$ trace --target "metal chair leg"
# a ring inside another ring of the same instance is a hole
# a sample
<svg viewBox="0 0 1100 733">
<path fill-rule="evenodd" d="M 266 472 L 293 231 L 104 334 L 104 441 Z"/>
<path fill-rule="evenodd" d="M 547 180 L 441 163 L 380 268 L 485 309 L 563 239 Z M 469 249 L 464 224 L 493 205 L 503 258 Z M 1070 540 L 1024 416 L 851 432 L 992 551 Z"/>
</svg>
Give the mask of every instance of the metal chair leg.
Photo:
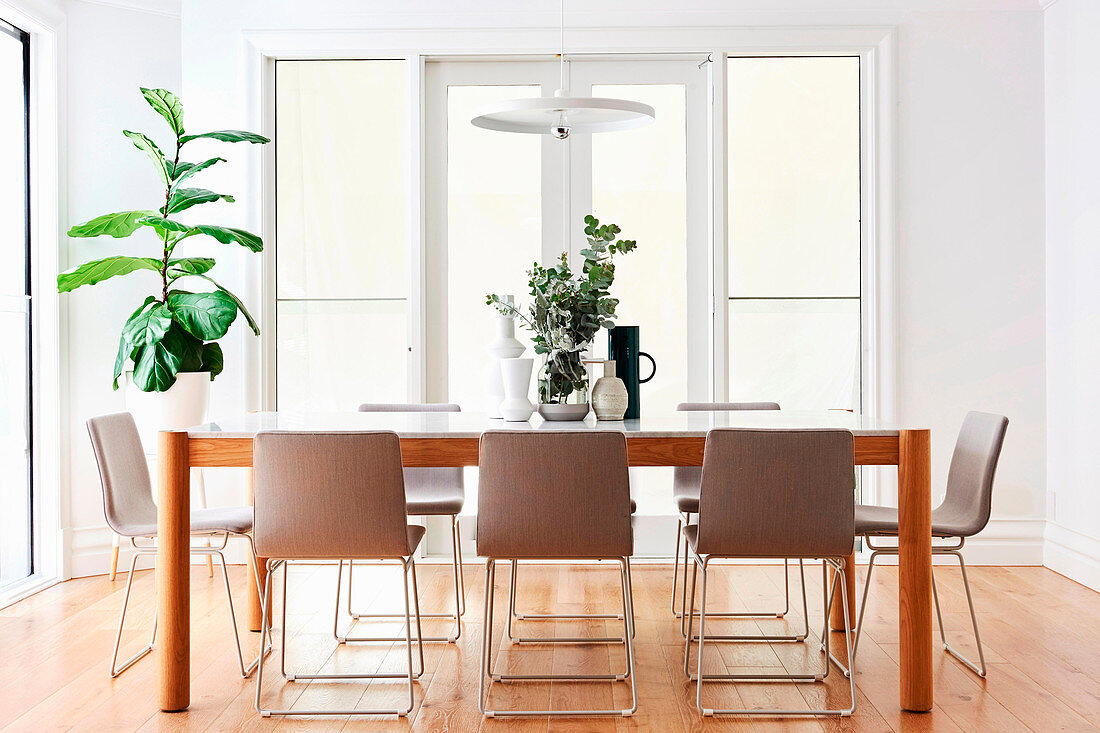
<svg viewBox="0 0 1100 733">
<path fill-rule="evenodd" d="M 110 667 L 110 674 L 112 678 L 117 677 L 128 668 L 151 652 L 154 647 L 156 632 L 156 613 L 154 609 L 154 623 L 152 635 L 148 644 L 127 660 L 121 666 L 117 666 L 117 661 L 126 613 L 131 592 L 137 560 L 142 555 L 154 554 L 136 549 L 132 554 L 123 603 L 121 608 L 119 620 Z"/>
<path fill-rule="evenodd" d="M 487 559 L 486 572 L 485 616 L 483 624 L 484 632 L 479 679 L 479 710 L 487 717 L 558 716 L 613 716 L 630 717 L 637 709 L 637 698 L 634 669 L 633 626 L 633 597 L 630 573 L 629 558 L 619 558 L 621 569 L 622 613 L 620 617 L 623 621 L 628 671 L 622 674 L 598 675 L 514 675 L 500 674 L 492 672 L 493 608 L 495 597 L 495 559 Z M 610 710 L 501 710 L 487 708 L 487 695 L 492 682 L 543 681 L 555 680 L 582 681 L 623 681 L 630 680 L 632 702 L 630 709 Z M 484 682 L 487 678 L 491 681 L 488 690 Z"/>
<path fill-rule="evenodd" d="M 956 549 L 941 552 L 937 554 L 952 554 L 958 558 L 973 628 L 976 646 L 978 651 L 980 666 L 975 664 L 949 644 L 946 639 L 945 632 L 941 616 L 940 620 L 941 640 L 945 650 L 981 677 L 986 677 L 987 669 L 976 614 L 966 568 L 962 554 Z M 939 608 L 938 597 L 936 597 L 937 616 L 939 617 Z M 933 590 L 935 595 L 935 581 L 933 572 Z"/>
<path fill-rule="evenodd" d="M 455 630 L 454 635 L 422 638 L 426 642 L 456 642 L 461 636 L 463 627 L 461 618 L 465 611 L 464 594 L 465 596 L 464 580 L 462 576 L 460 540 L 457 515 L 451 515 L 452 558 L 454 571 L 455 595 L 455 611 L 451 613 L 423 613 L 421 618 L 449 618 L 455 620 Z M 352 584 L 354 561 L 348 560 L 349 566 L 347 600 L 347 613 L 355 621 L 362 619 L 392 619 L 401 618 L 401 614 L 378 614 L 359 613 L 352 610 Z M 400 637 L 350 637 L 337 635 L 335 631 L 338 621 L 340 600 L 338 594 L 334 618 L 334 635 L 339 643 L 354 642 L 364 642 L 401 641 Z"/>
<path fill-rule="evenodd" d="M 688 676 L 696 682 L 696 707 L 704 716 L 725 715 L 766 716 L 806 716 L 827 715 L 850 716 L 855 709 L 856 697 L 854 680 L 850 681 L 851 695 L 851 706 L 843 709 L 797 710 L 747 709 L 718 709 L 704 707 L 702 700 L 703 682 L 711 679 L 753 682 L 758 681 L 776 681 L 819 682 L 827 676 L 831 660 L 838 663 L 828 649 L 828 630 L 824 633 L 825 673 L 818 675 L 743 675 L 729 674 L 703 675 L 703 652 L 706 635 L 706 621 L 708 614 L 706 610 L 707 566 L 709 558 L 703 559 L 695 555 L 695 562 L 703 576 L 699 610 L 700 628 L 696 676 Z M 844 564 L 843 559 L 829 559 L 825 561 L 835 570 L 833 584 L 830 592 L 825 562 L 822 570 L 826 575 L 825 590 L 825 613 L 827 622 L 829 603 L 839 583 L 841 587 L 843 610 L 847 614 L 847 595 L 843 580 Z M 851 629 L 845 628 L 846 646 L 851 660 Z M 689 630 L 685 658 L 685 669 L 688 669 L 687 652 L 690 646 L 691 635 Z M 694 608 L 694 589 L 692 607 Z M 689 629 L 692 621 L 689 617 Z"/>
<path fill-rule="evenodd" d="M 262 717 L 283 716 L 381 715 L 407 716 L 414 706 L 414 680 L 423 675 L 423 647 L 420 639 L 417 640 L 421 665 L 419 672 L 414 673 L 412 650 L 412 616 L 410 611 L 409 574 L 413 574 L 413 591 L 415 600 L 416 587 L 414 562 L 411 558 L 401 560 L 404 581 L 405 637 L 408 664 L 407 673 L 305 675 L 299 674 L 285 675 L 286 622 L 286 580 L 289 564 L 284 560 L 269 560 L 267 577 L 263 599 L 263 616 L 261 626 L 261 640 L 270 632 L 270 624 L 268 617 L 271 600 L 271 574 L 281 564 L 283 568 L 283 586 L 284 590 L 282 614 L 281 645 L 281 657 L 284 675 L 289 682 L 300 680 L 393 679 L 408 679 L 409 705 L 403 709 L 345 709 L 341 710 L 313 709 L 264 709 L 261 704 L 262 680 L 264 655 L 259 656 L 256 678 L 255 708 Z M 418 637 L 420 629 L 417 618 Z"/>
<path fill-rule="evenodd" d="M 711 641 L 758 641 L 781 642 L 803 642 L 809 635 L 807 601 L 803 559 L 799 559 L 800 586 L 802 593 L 802 597 L 804 628 L 801 633 L 793 634 L 782 634 L 742 635 L 734 634 L 710 636 Z M 789 579 L 785 584 L 785 595 L 787 599 L 787 607 L 782 614 L 757 614 L 738 612 L 708 612 L 710 618 L 783 618 L 789 611 Z M 784 558 L 784 576 L 788 577 L 787 566 L 788 560 Z M 698 641 L 697 636 L 690 641 Z M 686 585 L 686 570 L 685 572 L 685 587 Z M 682 635 L 688 633 L 682 630 Z"/>
</svg>

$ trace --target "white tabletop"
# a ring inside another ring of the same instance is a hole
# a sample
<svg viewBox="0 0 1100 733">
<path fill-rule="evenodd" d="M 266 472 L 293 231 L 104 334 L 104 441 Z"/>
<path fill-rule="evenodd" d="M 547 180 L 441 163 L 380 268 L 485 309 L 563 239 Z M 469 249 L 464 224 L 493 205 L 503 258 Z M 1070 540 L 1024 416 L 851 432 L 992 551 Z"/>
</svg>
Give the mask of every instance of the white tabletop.
<svg viewBox="0 0 1100 733">
<path fill-rule="evenodd" d="M 402 438 L 478 438 L 485 430 L 608 430 L 625 432 L 628 437 L 704 437 L 711 428 L 732 427 L 782 429 L 801 428 L 842 428 L 863 436 L 896 436 L 899 427 L 879 420 L 844 411 L 781 411 L 762 411 L 668 412 L 645 415 L 640 419 L 621 421 L 597 421 L 591 413 L 586 420 L 577 422 L 547 422 L 536 414 L 527 422 L 508 422 L 472 412 L 450 413 L 361 413 L 357 412 L 325 413 L 279 412 L 253 413 L 189 428 L 188 433 L 191 438 L 252 438 L 257 432 L 274 430 L 297 431 L 344 432 L 371 430 L 393 430 Z"/>
</svg>

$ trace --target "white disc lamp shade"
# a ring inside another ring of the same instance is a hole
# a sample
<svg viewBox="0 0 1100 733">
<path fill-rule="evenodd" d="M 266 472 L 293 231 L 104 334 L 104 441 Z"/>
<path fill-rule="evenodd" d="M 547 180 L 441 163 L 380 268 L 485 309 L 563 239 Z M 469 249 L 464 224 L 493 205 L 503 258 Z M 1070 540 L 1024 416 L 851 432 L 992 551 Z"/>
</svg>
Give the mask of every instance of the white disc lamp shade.
<svg viewBox="0 0 1100 733">
<path fill-rule="evenodd" d="M 571 133 L 595 133 L 628 130 L 646 125 L 654 120 L 655 112 L 651 106 L 639 102 L 614 98 L 566 96 L 564 90 L 558 90 L 553 97 L 537 97 L 505 100 L 488 104 L 476 109 L 471 120 L 473 125 L 486 129 L 506 132 L 540 134 L 550 134 L 563 139 Z"/>
</svg>

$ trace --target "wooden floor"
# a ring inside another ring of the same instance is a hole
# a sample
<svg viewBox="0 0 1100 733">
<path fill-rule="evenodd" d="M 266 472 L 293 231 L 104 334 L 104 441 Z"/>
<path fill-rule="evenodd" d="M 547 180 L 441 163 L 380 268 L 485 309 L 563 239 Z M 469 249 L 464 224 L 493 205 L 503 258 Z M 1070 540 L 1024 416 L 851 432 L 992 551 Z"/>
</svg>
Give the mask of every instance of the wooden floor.
<svg viewBox="0 0 1100 733">
<path fill-rule="evenodd" d="M 894 567 L 877 569 L 857 666 L 858 708 L 853 718 L 786 720 L 701 719 L 694 707 L 695 688 L 683 677 L 681 637 L 669 611 L 671 566 L 634 566 L 639 711 L 629 719 L 483 720 L 477 709 L 478 663 L 482 633 L 483 566 L 466 566 L 467 621 L 458 644 L 426 644 L 426 672 L 416 687 L 416 707 L 410 718 L 261 719 L 253 709 L 254 682 L 239 678 L 221 582 L 196 565 L 192 574 L 192 689 L 190 710 L 176 715 L 156 712 L 155 659 L 150 656 L 113 681 L 106 671 L 124 584 L 102 576 L 65 582 L 0 612 L 0 729 L 26 731 L 67 730 L 397 730 L 468 731 L 502 729 L 522 731 L 643 729 L 658 731 L 728 729 L 1014 731 L 1095 730 L 1100 728 L 1100 595 L 1045 569 L 977 567 L 970 573 L 990 670 L 984 682 L 938 649 L 935 656 L 936 708 L 929 714 L 904 714 L 898 710 L 897 579 Z M 304 567 L 291 570 L 287 663 L 300 670 L 403 670 L 404 645 L 334 646 L 331 633 L 335 574 L 333 567 Z M 619 594 L 615 567 L 523 566 L 517 603 L 524 612 L 614 610 Z M 282 706 L 399 706 L 405 691 L 400 682 L 284 684 L 274 655 L 263 680 L 266 699 Z M 841 705 L 848 694 L 845 680 L 835 669 L 824 684 L 715 684 L 704 692 L 708 704 L 783 706 Z M 500 642 L 499 664 L 512 672 L 598 670 L 624 666 L 623 648 L 590 645 L 514 646 Z M 627 683 L 554 683 L 494 685 L 493 704 L 504 706 L 627 706 Z M 811 643 L 725 644 L 709 648 L 704 664 L 711 669 L 793 670 L 821 663 L 815 632 Z M 735 610 L 781 606 L 782 572 L 777 566 L 723 567 L 712 582 L 714 609 L 721 601 Z M 948 634 L 963 650 L 974 650 L 958 569 L 936 569 Z M 400 578 L 397 569 L 368 568 L 356 572 L 356 606 L 377 612 L 400 600 Z M 152 574 L 145 571 L 136 582 L 123 653 L 138 648 L 150 631 L 154 592 Z M 423 611 L 445 605 L 451 586 L 448 566 L 419 566 Z M 519 629 L 563 635 L 615 633 L 610 622 L 527 622 Z M 801 626 L 801 604 L 796 599 L 787 620 L 726 622 L 725 628 L 777 629 Z M 822 628 L 821 572 L 807 569 L 811 630 Z M 498 571 L 498 621 L 503 622 L 508 574 Z M 236 596 L 243 599 L 244 569 L 232 568 Z M 424 633 L 445 633 L 445 622 L 431 621 Z M 257 634 L 245 633 L 249 650 L 255 650 Z M 797 572 L 791 569 L 792 594 L 797 598 Z"/>
</svg>

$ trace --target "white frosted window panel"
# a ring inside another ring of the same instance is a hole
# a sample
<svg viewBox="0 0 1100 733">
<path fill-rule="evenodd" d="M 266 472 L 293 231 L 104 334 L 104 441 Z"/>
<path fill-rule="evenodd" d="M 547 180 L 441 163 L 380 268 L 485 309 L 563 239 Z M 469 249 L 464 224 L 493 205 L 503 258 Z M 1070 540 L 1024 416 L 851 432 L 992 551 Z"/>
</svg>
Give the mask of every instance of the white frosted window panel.
<svg viewBox="0 0 1100 733">
<path fill-rule="evenodd" d="M 30 493 L 28 489 L 29 449 L 27 429 L 27 317 L 24 310 L 5 310 L 10 306 L 21 309 L 21 299 L 0 297 L 0 341 L 5 347 L 0 353 L 0 506 L 4 507 L 0 515 L 0 586 L 27 576 L 31 570 L 29 522 L 30 512 Z"/>
<path fill-rule="evenodd" d="M 406 74 L 403 60 L 347 60 L 339 61 L 277 61 L 276 69 L 276 166 L 278 298 L 406 297 L 408 290 L 407 210 L 408 123 Z"/>
<path fill-rule="evenodd" d="M 278 304 L 277 319 L 278 409 L 294 411 L 354 411 L 363 402 L 406 402 L 407 369 L 406 304 L 402 301 L 283 301 Z"/>
<path fill-rule="evenodd" d="M 686 94 L 683 85 L 593 85 L 594 96 L 631 99 L 652 106 L 657 114 L 654 123 L 634 130 L 592 135 L 593 209 L 601 223 L 617 223 L 622 229 L 620 236 L 639 241 L 637 250 L 615 259 L 616 277 L 610 293 L 620 301 L 615 314 L 617 324 L 640 326 L 641 350 L 652 355 L 659 366 L 655 378 L 641 387 L 641 402 L 644 415 L 670 411 L 687 398 L 686 352 L 687 348 L 686 133 Z M 648 373 L 648 362 L 642 361 L 643 374 Z M 606 347 L 601 344 L 597 353 L 606 353 Z"/>
<path fill-rule="evenodd" d="M 540 96 L 539 86 L 449 86 L 447 104 L 447 319 L 448 399 L 468 410 L 484 411 L 486 348 L 495 337 L 494 310 L 485 304 L 486 293 L 512 294 L 523 308 L 530 302 L 525 271 L 541 258 L 541 136 L 505 133 L 481 129 L 470 124 L 471 112 L 480 105 L 504 99 Z M 528 348 L 524 356 L 533 357 L 528 332 L 517 323 L 516 335 Z"/>
<path fill-rule="evenodd" d="M 852 57 L 820 57 L 812 58 L 730 58 L 727 66 L 728 152 L 728 234 L 729 294 L 739 296 L 854 296 L 860 293 L 859 110 L 859 59 Z"/>
<path fill-rule="evenodd" d="M 734 401 L 776 401 L 784 409 L 859 409 L 860 339 L 859 300 L 755 300 L 731 301 L 729 313 L 730 369 L 730 399 Z"/>
<path fill-rule="evenodd" d="M 686 89 L 681 85 L 637 85 L 593 85 L 593 96 L 632 99 L 652 106 L 656 114 L 654 123 L 637 129 L 592 136 L 593 209 L 601 223 L 617 223 L 622 229 L 621 236 L 638 241 L 638 249 L 616 260 L 616 277 L 611 293 L 620 300 L 616 315 L 617 324 L 639 326 L 641 350 L 652 355 L 659 366 L 655 378 L 640 387 L 642 412 L 649 415 L 670 412 L 687 397 L 687 354 L 686 127 Z M 672 477 L 671 469 L 631 469 L 632 492 L 641 515 L 664 515 L 674 512 L 668 490 Z M 642 361 L 643 374 L 648 373 L 648 362 Z M 606 347 L 601 343 L 596 353 L 606 353 Z"/>
<path fill-rule="evenodd" d="M 25 122 L 23 71 L 23 48 L 19 40 L 5 33 L 0 33 L 0 294 L 12 295 L 25 294 L 26 190 Z M 24 358 L 13 354 L 13 358 Z"/>
</svg>

